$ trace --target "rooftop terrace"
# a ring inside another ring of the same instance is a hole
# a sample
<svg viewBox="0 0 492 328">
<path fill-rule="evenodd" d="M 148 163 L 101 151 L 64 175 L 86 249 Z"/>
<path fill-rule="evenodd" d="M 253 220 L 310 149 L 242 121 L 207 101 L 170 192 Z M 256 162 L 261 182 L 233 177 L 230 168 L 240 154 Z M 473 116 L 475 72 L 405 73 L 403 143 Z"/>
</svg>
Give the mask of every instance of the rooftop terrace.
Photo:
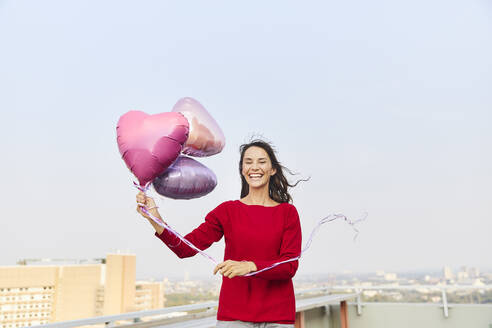
<svg viewBox="0 0 492 328">
<path fill-rule="evenodd" d="M 491 285 L 477 287 L 465 286 L 375 286 L 368 287 L 352 286 L 344 286 L 296 291 L 296 328 L 378 328 L 385 327 L 412 328 L 416 327 L 423 328 L 492 328 L 492 304 L 449 304 L 446 300 L 446 295 L 449 291 L 464 289 L 492 289 Z M 156 310 L 136 312 L 55 323 L 37 327 L 54 328 L 85 327 L 151 327 L 174 328 L 202 328 L 215 327 L 217 301 L 204 303 L 164 308 Z M 441 304 L 431 303 L 394 303 L 362 302 L 360 296 L 363 290 L 400 289 L 411 289 L 426 288 L 441 290 L 443 296 Z"/>
</svg>

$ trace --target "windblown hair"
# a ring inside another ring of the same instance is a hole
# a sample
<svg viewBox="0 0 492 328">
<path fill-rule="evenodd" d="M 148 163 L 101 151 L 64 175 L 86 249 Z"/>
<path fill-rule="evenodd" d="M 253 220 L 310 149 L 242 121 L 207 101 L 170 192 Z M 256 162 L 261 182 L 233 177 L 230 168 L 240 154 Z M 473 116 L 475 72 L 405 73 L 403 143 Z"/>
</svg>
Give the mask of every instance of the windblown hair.
<svg viewBox="0 0 492 328">
<path fill-rule="evenodd" d="M 262 148 L 269 156 L 272 166 L 277 171 L 274 175 L 270 177 L 269 184 L 269 196 L 275 201 L 281 203 L 292 203 L 292 198 L 288 191 L 288 187 L 294 187 L 301 181 L 306 181 L 309 179 L 302 179 L 293 184 L 289 183 L 284 174 L 284 170 L 288 171 L 289 174 L 294 175 L 289 169 L 285 167 L 277 160 L 274 149 L 271 144 L 260 139 L 255 139 L 248 143 L 240 146 L 240 153 L 239 172 L 241 179 L 241 199 L 249 194 L 249 186 L 245 178 L 242 174 L 243 158 L 247 149 L 253 146 Z"/>
</svg>

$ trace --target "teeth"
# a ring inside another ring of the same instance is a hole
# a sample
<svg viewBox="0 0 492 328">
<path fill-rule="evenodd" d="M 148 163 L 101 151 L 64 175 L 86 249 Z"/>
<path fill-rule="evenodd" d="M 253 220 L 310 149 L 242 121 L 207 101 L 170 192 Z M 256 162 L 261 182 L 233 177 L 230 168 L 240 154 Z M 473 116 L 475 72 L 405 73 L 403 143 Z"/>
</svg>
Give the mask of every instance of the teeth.
<svg viewBox="0 0 492 328">
<path fill-rule="evenodd" d="M 249 176 L 252 178 L 258 178 L 264 176 L 261 174 L 250 174 Z"/>
</svg>

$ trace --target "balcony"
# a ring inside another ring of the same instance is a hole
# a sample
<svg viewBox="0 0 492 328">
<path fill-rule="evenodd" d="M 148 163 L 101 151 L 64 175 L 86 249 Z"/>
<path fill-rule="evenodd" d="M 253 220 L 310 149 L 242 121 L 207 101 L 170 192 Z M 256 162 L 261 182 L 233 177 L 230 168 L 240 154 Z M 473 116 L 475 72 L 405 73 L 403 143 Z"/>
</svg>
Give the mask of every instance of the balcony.
<svg viewBox="0 0 492 328">
<path fill-rule="evenodd" d="M 446 295 L 451 291 L 458 290 L 478 290 L 492 289 L 492 286 L 373 286 L 369 287 L 351 286 L 340 286 L 338 287 L 320 288 L 296 292 L 296 328 L 380 328 L 385 327 L 412 328 L 416 327 L 423 328 L 492 328 L 492 304 L 448 304 Z M 38 326 L 48 328 L 91 327 L 143 327 L 180 328 L 204 328 L 215 327 L 217 302 L 204 303 L 172 307 L 148 311 L 143 311 L 62 322 Z M 423 288 L 440 290 L 442 294 L 442 303 L 422 303 L 362 302 L 360 295 L 365 290 L 397 289 L 404 290 L 417 290 Z"/>
</svg>

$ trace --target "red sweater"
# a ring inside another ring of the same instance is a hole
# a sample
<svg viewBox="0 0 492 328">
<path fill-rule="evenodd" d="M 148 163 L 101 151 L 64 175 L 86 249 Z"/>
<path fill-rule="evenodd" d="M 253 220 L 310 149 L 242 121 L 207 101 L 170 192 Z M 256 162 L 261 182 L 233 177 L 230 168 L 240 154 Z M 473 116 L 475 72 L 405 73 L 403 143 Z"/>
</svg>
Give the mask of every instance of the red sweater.
<svg viewBox="0 0 492 328">
<path fill-rule="evenodd" d="M 237 200 L 222 203 L 207 215 L 204 223 L 184 237 L 201 250 L 207 249 L 213 243 L 225 236 L 225 249 L 224 260 L 251 261 L 255 263 L 258 271 L 277 262 L 298 256 L 301 251 L 301 230 L 299 218 L 296 208 L 288 203 L 282 203 L 273 207 L 268 207 L 257 205 L 247 205 Z M 295 324 L 295 299 L 292 278 L 298 269 L 298 261 L 293 261 L 276 266 L 269 270 L 250 277 L 241 276 L 232 278 L 223 277 L 219 300 L 217 319 L 227 321 L 239 320 L 253 322 L 271 322 L 287 324 Z M 160 235 L 155 233 L 178 257 L 182 258 L 194 256 L 197 252 L 182 242 L 174 235 L 165 229 Z"/>
</svg>

